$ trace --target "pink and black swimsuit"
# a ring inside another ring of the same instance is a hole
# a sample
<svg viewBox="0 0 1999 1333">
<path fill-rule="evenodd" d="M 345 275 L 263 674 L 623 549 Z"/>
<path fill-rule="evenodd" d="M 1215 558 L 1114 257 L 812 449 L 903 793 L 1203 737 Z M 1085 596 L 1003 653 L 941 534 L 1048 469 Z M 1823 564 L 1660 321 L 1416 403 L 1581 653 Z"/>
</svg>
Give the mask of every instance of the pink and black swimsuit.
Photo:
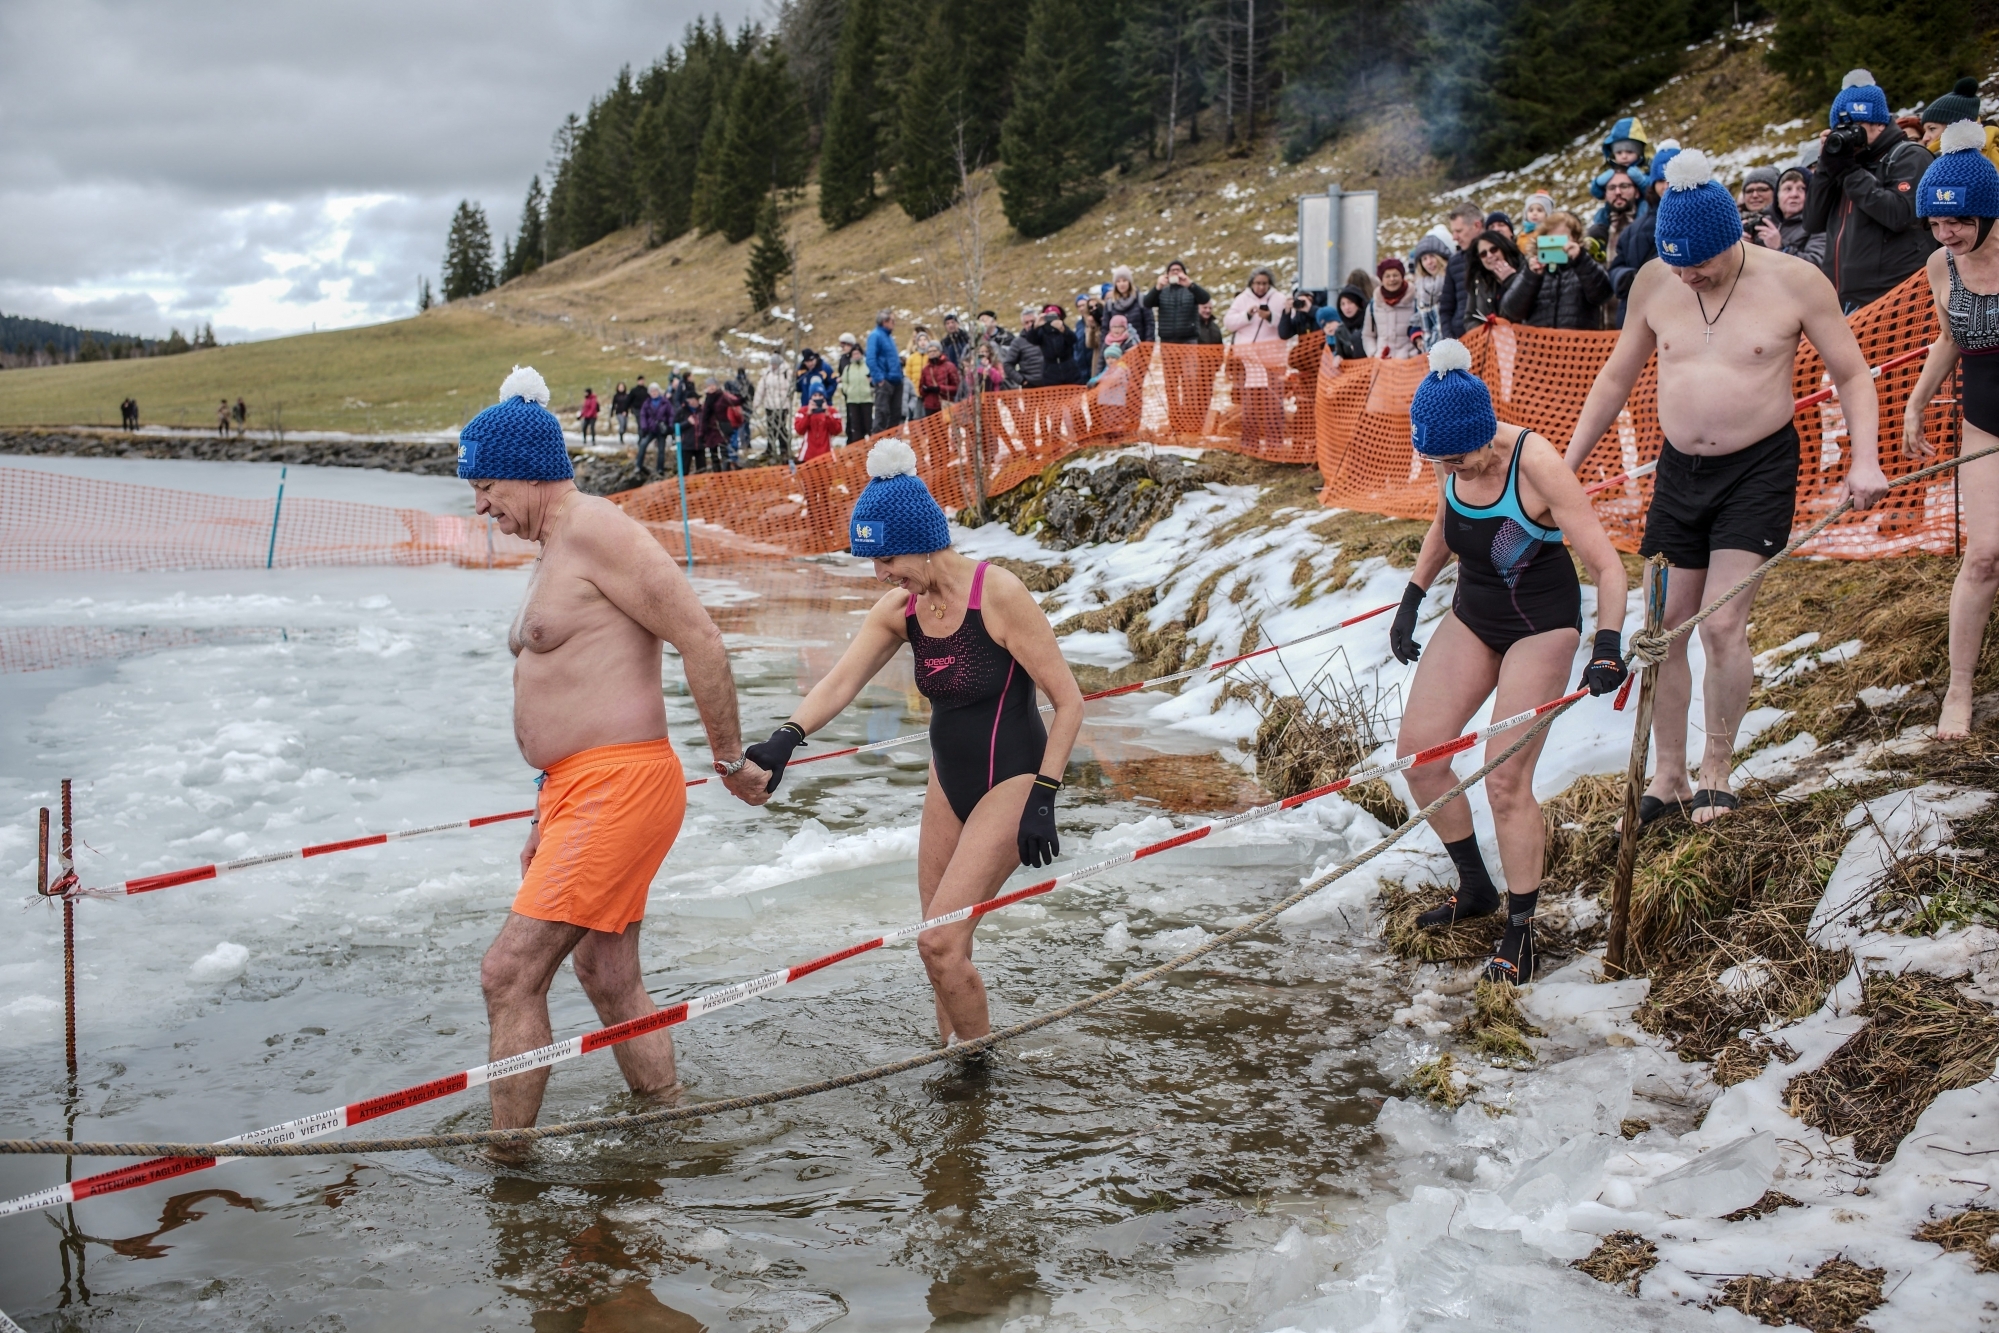
<svg viewBox="0 0 1999 1333">
<path fill-rule="evenodd" d="M 959 820 L 967 821 L 981 798 L 1000 782 L 1012 777 L 1037 772 L 1044 756 L 1047 736 L 1036 702 L 1036 686 L 1026 671 L 986 630 L 980 608 L 986 564 L 981 561 L 975 572 L 963 624 L 949 636 L 933 637 L 922 633 L 917 596 L 911 593 L 906 608 L 906 632 L 914 654 L 917 687 L 933 704 L 930 734 L 934 772 Z"/>
</svg>

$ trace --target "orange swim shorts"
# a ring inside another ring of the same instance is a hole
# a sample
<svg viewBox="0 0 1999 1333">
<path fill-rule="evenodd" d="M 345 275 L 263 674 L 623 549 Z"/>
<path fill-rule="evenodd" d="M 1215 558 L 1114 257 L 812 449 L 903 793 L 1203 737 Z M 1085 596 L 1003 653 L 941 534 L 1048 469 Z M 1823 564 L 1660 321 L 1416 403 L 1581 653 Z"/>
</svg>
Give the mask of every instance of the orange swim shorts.
<svg viewBox="0 0 1999 1333">
<path fill-rule="evenodd" d="M 661 740 L 599 747 L 579 752 L 549 767 L 540 795 L 540 842 L 511 909 L 520 915 L 617 934 L 645 916 L 649 886 L 680 831 L 687 802 L 682 768 L 669 740 Z"/>
</svg>

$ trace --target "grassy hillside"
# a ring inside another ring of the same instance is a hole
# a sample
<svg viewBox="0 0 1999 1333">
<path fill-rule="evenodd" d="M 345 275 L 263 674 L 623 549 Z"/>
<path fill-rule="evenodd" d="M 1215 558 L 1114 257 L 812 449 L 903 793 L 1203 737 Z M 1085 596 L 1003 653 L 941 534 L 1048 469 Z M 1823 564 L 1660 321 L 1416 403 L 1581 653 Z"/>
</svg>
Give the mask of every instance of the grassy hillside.
<svg viewBox="0 0 1999 1333">
<path fill-rule="evenodd" d="M 0 372 L 0 424 L 115 424 L 119 398 L 137 396 L 148 422 L 209 423 L 217 397 L 245 395 L 260 426 L 274 403 L 293 429 L 410 430 L 452 427 L 486 403 L 514 362 L 533 362 L 548 376 L 558 407 L 579 401 L 582 389 L 676 363 L 705 368 L 754 362 L 763 345 L 831 345 L 841 331 L 864 336 L 878 308 L 893 307 L 908 320 L 968 306 L 953 211 L 917 224 L 886 201 L 863 221 L 829 234 L 818 220 L 814 189 L 788 217 L 800 261 L 796 298 L 801 326 L 750 311 L 742 281 L 749 245 L 690 235 L 649 251 L 636 231 L 617 234 L 481 298 L 384 325 L 229 347 L 173 358 Z M 1295 165 L 1283 164 L 1272 144 L 1232 158 L 1210 143 L 1183 150 L 1174 166 L 1140 164 L 1111 180 L 1106 199 L 1069 229 L 1039 241 L 1024 240 L 1007 228 L 987 172 L 980 218 L 988 261 L 981 302 L 1013 324 L 1022 303 L 1053 299 L 1070 306 L 1078 287 L 1106 279 L 1113 264 L 1130 263 L 1143 283 L 1173 257 L 1225 301 L 1257 263 L 1269 264 L 1284 281 L 1294 261 L 1295 197 L 1337 180 L 1348 189 L 1379 189 L 1382 249 L 1406 249 L 1460 193 L 1511 211 L 1540 187 L 1577 209 L 1593 208 L 1586 183 L 1600 166 L 1601 125 L 1528 167 L 1468 184 L 1451 182 L 1428 152 L 1418 110 L 1407 104 L 1386 106 L 1367 126 Z M 1784 112 L 1782 89 L 1761 63 L 1769 34 L 1760 32 L 1707 44 L 1689 56 L 1687 70 L 1635 107 L 1655 139 L 1671 135 L 1720 154 L 1730 170 L 1790 156 L 1812 127 Z"/>
</svg>

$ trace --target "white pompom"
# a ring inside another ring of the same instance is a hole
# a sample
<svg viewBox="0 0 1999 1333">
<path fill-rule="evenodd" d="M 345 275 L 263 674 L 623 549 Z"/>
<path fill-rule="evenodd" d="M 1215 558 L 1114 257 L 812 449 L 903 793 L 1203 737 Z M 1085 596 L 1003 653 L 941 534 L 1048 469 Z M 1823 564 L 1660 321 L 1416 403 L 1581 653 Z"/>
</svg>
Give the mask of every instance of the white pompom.
<svg viewBox="0 0 1999 1333">
<path fill-rule="evenodd" d="M 871 478 L 886 478 L 899 475 L 915 476 L 917 472 L 917 461 L 912 447 L 904 441 L 891 438 L 879 442 L 871 449 L 867 461 L 867 471 Z"/>
<path fill-rule="evenodd" d="M 1661 152 L 1669 151 L 1677 152 L 1681 150 L 1681 144 L 1677 139 L 1668 137 L 1656 145 L 1654 151 L 1655 156 Z"/>
<path fill-rule="evenodd" d="M 1459 340 L 1447 338 L 1439 342 L 1429 353 L 1428 361 L 1431 372 L 1441 376 L 1453 370 L 1471 371 L 1472 361 L 1468 348 Z"/>
<path fill-rule="evenodd" d="M 550 399 L 550 392 L 544 378 L 533 368 L 516 365 L 500 388 L 500 402 L 516 397 L 526 398 L 546 407 Z"/>
<path fill-rule="evenodd" d="M 1863 68 L 1856 68 L 1851 70 L 1844 76 L 1841 86 L 1842 91 L 1857 86 L 1875 86 L 1877 81 L 1870 71 Z"/>
<path fill-rule="evenodd" d="M 1981 151 L 1985 148 L 1986 136 L 1984 129 L 1978 122 L 1971 120 L 1961 120 L 1946 127 L 1939 139 L 1939 152 L 1943 154 L 1965 151 Z"/>
<path fill-rule="evenodd" d="M 1697 149 L 1689 149 L 1681 152 L 1670 161 L 1665 169 L 1666 182 L 1671 190 L 1680 191 L 1694 189 L 1709 183 L 1713 177 L 1711 162 L 1706 153 Z"/>
</svg>

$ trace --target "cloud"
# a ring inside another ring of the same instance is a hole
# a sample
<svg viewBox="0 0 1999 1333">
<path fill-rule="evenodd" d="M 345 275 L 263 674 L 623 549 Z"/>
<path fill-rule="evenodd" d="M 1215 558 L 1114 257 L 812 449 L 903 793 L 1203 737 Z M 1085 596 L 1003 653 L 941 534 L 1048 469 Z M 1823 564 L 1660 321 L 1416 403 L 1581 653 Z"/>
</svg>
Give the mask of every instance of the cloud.
<svg viewBox="0 0 1999 1333">
<path fill-rule="evenodd" d="M 410 312 L 420 273 L 435 282 L 450 214 L 461 197 L 483 203 L 497 236 L 512 232 L 529 177 L 545 170 L 554 127 L 608 86 L 621 65 L 647 66 L 708 6 L 697 0 L 585 0 L 554 6 L 521 0 L 347 0 L 343 4 L 197 3 L 158 5 L 136 0 L 16 0 L 0 12 L 0 236 L 0 309 L 154 336 L 209 320 L 226 340 L 377 321 Z M 732 24 L 748 12 L 750 0 L 720 7 Z"/>
</svg>

